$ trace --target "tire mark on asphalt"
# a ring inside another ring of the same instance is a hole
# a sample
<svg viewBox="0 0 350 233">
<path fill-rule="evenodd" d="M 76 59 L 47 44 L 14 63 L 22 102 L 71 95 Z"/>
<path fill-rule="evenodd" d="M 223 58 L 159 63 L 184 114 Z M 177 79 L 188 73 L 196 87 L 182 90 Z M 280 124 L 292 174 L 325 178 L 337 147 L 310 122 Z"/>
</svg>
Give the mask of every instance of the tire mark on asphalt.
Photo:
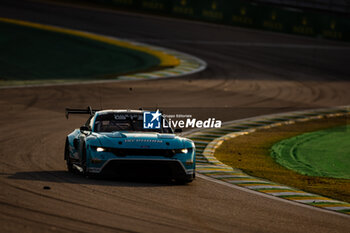
<svg viewBox="0 0 350 233">
<path fill-rule="evenodd" d="M 6 202 L 0 201 L 0 204 L 6 206 L 15 208 L 32 212 L 45 215 L 48 216 L 64 219 L 70 221 L 82 223 L 88 225 L 97 226 L 106 229 L 114 230 L 119 231 L 132 233 L 136 233 L 138 231 L 133 231 L 121 228 L 104 225 L 96 223 L 93 223 L 83 220 L 72 218 L 65 216 L 51 213 L 34 209 L 27 207 L 17 205 L 8 203 Z"/>
<path fill-rule="evenodd" d="M 0 180 L 0 183 L 2 183 L 15 189 L 42 197 L 57 201 L 74 205 L 82 207 L 96 211 L 98 211 L 121 217 L 129 218 L 134 219 L 139 221 L 148 222 L 168 227 L 174 227 L 174 225 L 161 223 L 153 221 L 143 219 L 135 217 L 128 215 L 121 214 L 106 210 L 104 210 L 86 205 L 85 205 L 75 202 L 68 200 L 63 199 L 47 195 L 24 188 L 11 184 L 8 183 Z M 179 226 L 175 226 L 178 228 L 183 230 L 187 229 Z M 87 188 L 85 186 L 81 185 L 79 185 L 85 188 Z M 122 197 L 118 196 L 116 197 L 120 198 Z M 93 190 L 96 191 L 98 190 Z"/>
<path fill-rule="evenodd" d="M 44 221 L 40 221 L 32 219 L 22 216 L 20 216 L 21 221 L 20 222 L 22 224 L 23 224 L 22 220 L 25 220 L 29 222 L 37 223 L 40 225 L 41 229 L 43 225 L 51 227 L 51 231 L 52 230 L 56 231 L 58 229 L 65 230 L 65 232 L 73 232 L 86 233 L 86 231 L 79 231 L 76 229 L 68 228 L 61 226 L 63 225 L 54 224 L 50 224 Z M 0 213 L 7 217 L 9 216 L 16 220 L 18 220 L 15 222 L 18 222 L 19 215 L 16 215 L 12 214 L 7 211 L 2 211 L 0 208 Z M 57 229 L 52 229 L 52 227 L 56 228 Z"/>
</svg>

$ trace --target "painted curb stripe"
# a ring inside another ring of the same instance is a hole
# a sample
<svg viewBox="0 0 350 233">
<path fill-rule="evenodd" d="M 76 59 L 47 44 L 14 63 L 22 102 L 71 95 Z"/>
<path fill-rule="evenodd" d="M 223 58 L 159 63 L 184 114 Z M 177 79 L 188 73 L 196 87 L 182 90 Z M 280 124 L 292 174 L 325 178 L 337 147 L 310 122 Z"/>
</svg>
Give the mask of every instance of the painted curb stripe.
<svg viewBox="0 0 350 233">
<path fill-rule="evenodd" d="M 330 202 L 338 202 L 334 200 L 324 200 L 320 199 L 322 200 L 308 199 L 299 199 L 301 200 L 296 200 L 297 202 L 306 203 L 312 204 L 315 203 Z"/>
</svg>

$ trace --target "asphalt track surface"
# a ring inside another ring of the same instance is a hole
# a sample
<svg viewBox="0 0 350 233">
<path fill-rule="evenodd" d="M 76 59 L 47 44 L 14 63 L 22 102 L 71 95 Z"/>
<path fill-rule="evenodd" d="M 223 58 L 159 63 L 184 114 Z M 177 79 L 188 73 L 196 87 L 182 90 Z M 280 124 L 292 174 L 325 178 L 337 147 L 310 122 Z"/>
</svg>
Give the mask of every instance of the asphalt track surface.
<svg viewBox="0 0 350 233">
<path fill-rule="evenodd" d="M 9 89 L 0 89 L 0 146 L 0 232 L 7 232 L 163 232 L 321 232 L 350 232 L 349 217 L 276 200 L 199 178 L 189 185 L 175 185 L 153 182 L 137 182 L 106 180 L 90 180 L 78 175 L 72 175 L 66 172 L 63 157 L 64 138 L 71 130 L 84 122 L 84 117 L 73 117 L 68 121 L 64 119 L 63 107 L 100 106 L 101 102 L 104 108 L 118 107 L 161 106 L 193 109 L 208 117 L 217 116 L 224 120 L 229 120 L 275 112 L 298 109 L 323 107 L 350 104 L 349 92 L 350 88 L 350 50 L 347 44 L 286 35 L 163 18 L 88 9 L 80 9 L 68 6 L 58 6 L 27 2 L 0 1 L 0 16 L 78 29 L 125 38 L 137 39 L 189 53 L 205 60 L 209 64 L 206 71 L 183 78 L 122 83 Z M 51 190 L 45 190 L 42 186 L 49 186 Z"/>
</svg>

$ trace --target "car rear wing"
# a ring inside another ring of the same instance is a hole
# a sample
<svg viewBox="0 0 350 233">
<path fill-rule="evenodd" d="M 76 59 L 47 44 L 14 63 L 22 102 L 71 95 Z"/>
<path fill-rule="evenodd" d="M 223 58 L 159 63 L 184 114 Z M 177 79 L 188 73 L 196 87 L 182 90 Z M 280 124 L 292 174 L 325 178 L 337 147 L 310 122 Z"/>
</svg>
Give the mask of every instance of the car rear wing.
<svg viewBox="0 0 350 233">
<path fill-rule="evenodd" d="M 92 107 L 90 106 L 89 106 L 85 109 L 78 109 L 66 108 L 65 111 L 65 115 L 68 120 L 69 114 L 85 114 L 94 115 L 97 111 L 101 111 L 99 110 L 90 108 Z"/>
</svg>

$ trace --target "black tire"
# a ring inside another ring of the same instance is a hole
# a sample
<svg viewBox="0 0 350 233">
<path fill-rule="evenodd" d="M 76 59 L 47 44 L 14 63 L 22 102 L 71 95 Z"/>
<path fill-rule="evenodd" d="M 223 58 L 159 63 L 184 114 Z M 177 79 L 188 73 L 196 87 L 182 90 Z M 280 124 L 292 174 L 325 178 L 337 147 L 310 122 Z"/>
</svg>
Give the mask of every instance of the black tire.
<svg viewBox="0 0 350 233">
<path fill-rule="evenodd" d="M 185 178 L 180 178 L 175 180 L 176 183 L 179 184 L 185 184 L 190 183 L 194 180 L 195 176 L 195 172 L 193 175 L 188 176 Z"/>
<path fill-rule="evenodd" d="M 84 146 L 82 160 L 82 164 L 81 166 L 83 170 L 83 176 L 85 176 L 87 178 L 91 179 L 95 179 L 99 178 L 98 174 L 95 174 L 87 171 L 86 156 L 86 150 Z"/>
<path fill-rule="evenodd" d="M 176 179 L 175 182 L 177 184 L 183 185 L 186 184 L 190 183 L 194 180 L 192 179 Z"/>
<path fill-rule="evenodd" d="M 69 144 L 67 140 L 65 146 L 65 150 L 64 159 L 65 157 L 68 172 L 73 173 L 74 173 L 74 170 L 73 165 L 70 158 Z"/>
<path fill-rule="evenodd" d="M 86 148 L 84 143 L 83 147 L 82 154 L 81 166 L 83 170 L 83 175 L 87 177 L 89 176 L 89 171 L 88 173 L 87 168 L 86 153 Z"/>
</svg>

